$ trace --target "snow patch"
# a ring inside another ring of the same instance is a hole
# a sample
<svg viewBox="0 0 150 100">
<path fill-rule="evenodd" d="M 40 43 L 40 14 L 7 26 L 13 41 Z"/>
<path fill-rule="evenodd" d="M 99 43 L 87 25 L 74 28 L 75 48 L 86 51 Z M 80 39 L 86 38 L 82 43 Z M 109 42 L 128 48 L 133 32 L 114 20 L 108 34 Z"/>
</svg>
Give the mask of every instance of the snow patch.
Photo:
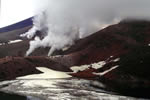
<svg viewBox="0 0 150 100">
<path fill-rule="evenodd" d="M 74 66 L 70 68 L 73 72 L 74 73 L 76 73 L 80 71 L 83 71 L 89 68 L 91 66 L 89 65 L 83 65 L 81 66 Z"/>
<path fill-rule="evenodd" d="M 5 43 L 0 43 L 0 46 L 5 45 Z"/>
<path fill-rule="evenodd" d="M 80 71 L 83 71 L 89 68 L 90 67 L 95 68 L 93 69 L 98 69 L 103 67 L 106 63 L 105 61 L 99 61 L 101 62 L 90 64 L 91 65 L 86 65 L 76 66 L 72 66 L 70 69 L 74 72 L 72 73 L 76 73 Z"/>
<path fill-rule="evenodd" d="M 16 40 L 11 40 L 7 43 L 10 44 L 17 43 L 22 41 L 24 40 L 18 39 Z"/>
<path fill-rule="evenodd" d="M 46 80 L 27 80 L 29 81 L 24 80 L 26 81 L 22 80 L 19 82 L 21 83 L 23 87 L 33 87 L 31 88 L 40 87 L 56 87 L 56 86 L 52 84 L 56 84 L 52 81 Z"/>
<path fill-rule="evenodd" d="M 8 44 L 12 44 L 24 41 L 20 39 L 16 39 L 18 40 L 11 40 L 8 42 L 4 43 L 0 43 L 0 46 Z"/>
<path fill-rule="evenodd" d="M 117 62 L 121 59 L 119 58 L 117 58 L 113 60 L 113 62 Z"/>
<path fill-rule="evenodd" d="M 36 69 L 44 73 L 40 74 L 37 74 L 29 75 L 21 77 L 16 78 L 22 81 L 19 82 L 23 85 L 21 86 L 28 87 L 55 87 L 55 81 L 51 81 L 47 80 L 49 79 L 53 80 L 51 79 L 62 78 L 68 78 L 73 77 L 64 72 L 56 71 L 50 69 L 45 67 L 37 67 Z M 27 80 L 29 81 L 26 81 Z"/>
<path fill-rule="evenodd" d="M 70 47 L 71 46 L 67 46 L 63 48 L 62 47 L 62 51 L 65 51 L 69 49 Z"/>
<path fill-rule="evenodd" d="M 101 68 L 107 63 L 105 61 L 101 61 L 97 63 L 93 63 L 92 66 L 92 68 L 97 69 Z"/>
<path fill-rule="evenodd" d="M 115 69 L 120 66 L 117 65 L 103 72 L 99 73 L 97 73 L 93 72 L 93 74 L 97 75 L 102 76 Z"/>
<path fill-rule="evenodd" d="M 56 71 L 53 70 L 45 67 L 37 67 L 36 69 L 44 73 L 40 74 L 36 74 L 24 76 L 23 77 L 19 77 L 16 79 L 45 79 L 48 78 L 46 79 L 53 78 L 67 78 L 71 77 L 71 76 L 64 72 Z"/>
<path fill-rule="evenodd" d="M 113 58 L 113 56 L 110 56 L 110 58 Z"/>
</svg>

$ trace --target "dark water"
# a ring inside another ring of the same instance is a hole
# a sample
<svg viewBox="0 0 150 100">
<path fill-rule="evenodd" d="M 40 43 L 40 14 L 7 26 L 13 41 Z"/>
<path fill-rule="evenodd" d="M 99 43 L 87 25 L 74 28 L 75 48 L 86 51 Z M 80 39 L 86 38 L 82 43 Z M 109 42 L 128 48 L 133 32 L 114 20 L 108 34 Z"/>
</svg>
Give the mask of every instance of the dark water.
<svg viewBox="0 0 150 100">
<path fill-rule="evenodd" d="M 15 94 L 6 93 L 2 92 L 0 92 L 0 100 L 44 100 L 36 97 L 30 96 L 23 96 Z"/>
<path fill-rule="evenodd" d="M 14 94 L 10 94 L 2 92 L 0 92 L 0 99 L 3 100 L 30 100 L 28 99 L 27 98 L 27 97 Z"/>
</svg>

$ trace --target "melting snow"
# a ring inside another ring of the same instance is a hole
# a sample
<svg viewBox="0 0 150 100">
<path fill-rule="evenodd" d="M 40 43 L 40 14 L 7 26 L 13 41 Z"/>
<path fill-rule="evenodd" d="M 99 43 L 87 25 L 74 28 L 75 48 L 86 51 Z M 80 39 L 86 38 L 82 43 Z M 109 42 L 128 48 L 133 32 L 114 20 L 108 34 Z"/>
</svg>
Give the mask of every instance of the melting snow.
<svg viewBox="0 0 150 100">
<path fill-rule="evenodd" d="M 89 80 L 78 79 L 74 79 L 70 78 L 71 79 L 40 79 L 36 80 L 32 79 L 20 80 L 16 80 L 0 82 L 1 91 L 3 91 L 7 93 L 13 93 L 21 95 L 28 96 L 38 97 L 42 99 L 43 100 L 145 100 L 143 99 L 133 98 L 124 96 L 116 95 L 114 95 L 106 91 L 99 89 L 101 88 L 96 88 L 90 85 L 92 85 L 100 87 L 104 87 L 106 86 L 102 84 L 97 81 Z M 41 83 L 45 83 L 45 86 L 41 86 Z M 51 87 L 51 81 L 53 83 L 52 85 L 55 87 Z M 31 100 L 37 100 L 37 98 L 33 99 Z"/>
<path fill-rule="evenodd" d="M 56 71 L 49 69 L 45 67 L 38 67 L 36 68 L 40 71 L 44 73 L 40 74 L 37 74 L 29 75 L 21 77 L 16 78 L 18 79 L 40 79 L 53 78 L 67 78 L 71 77 L 71 76 L 64 72 Z"/>
<path fill-rule="evenodd" d="M 3 45 L 16 43 L 23 41 L 24 40 L 18 39 L 16 40 L 11 40 L 8 42 L 4 43 L 0 43 L 0 46 Z"/>
<path fill-rule="evenodd" d="M 7 43 L 10 44 L 17 43 L 22 41 L 24 40 L 19 39 L 17 40 L 12 40 Z"/>
<path fill-rule="evenodd" d="M 71 47 L 69 46 L 62 48 L 62 51 L 66 51 L 67 50 Z"/>
<path fill-rule="evenodd" d="M 75 66 L 71 67 L 71 70 L 75 73 L 80 72 L 78 71 L 83 71 L 89 68 L 91 66 L 89 65 L 83 65 L 81 66 Z"/>
<path fill-rule="evenodd" d="M 90 64 L 91 65 L 86 65 L 76 66 L 72 66 L 71 69 L 74 73 L 76 73 L 80 71 L 83 71 L 89 68 L 90 67 L 95 68 L 93 69 L 98 69 L 104 66 L 106 63 L 105 61 L 99 61 L 101 62 Z"/>
<path fill-rule="evenodd" d="M 110 56 L 110 58 L 113 58 L 113 56 Z"/>
<path fill-rule="evenodd" d="M 93 74 L 97 75 L 102 76 L 111 71 L 114 69 L 115 69 L 120 66 L 117 66 L 119 65 L 115 66 L 103 72 L 99 73 L 97 73 L 93 72 Z"/>
<path fill-rule="evenodd" d="M 98 69 L 104 66 L 106 63 L 105 61 L 101 61 L 97 63 L 93 63 L 92 66 L 92 68 L 97 69 Z"/>
<path fill-rule="evenodd" d="M 5 43 L 0 43 L 0 47 L 2 45 L 5 45 Z"/>
<path fill-rule="evenodd" d="M 50 81 L 47 79 L 62 78 L 68 78 L 72 77 L 64 72 L 56 71 L 43 67 L 37 67 L 38 70 L 44 73 L 40 74 L 37 74 L 29 75 L 21 77 L 16 78 L 19 79 L 21 79 L 21 81 L 20 81 L 23 86 L 26 87 L 38 87 L 36 86 L 45 87 L 56 87 L 52 84 L 56 83 L 54 81 Z M 28 80 L 30 81 L 26 81 L 26 79 Z"/>
<path fill-rule="evenodd" d="M 117 62 L 121 59 L 119 58 L 117 58 L 113 60 L 113 62 Z"/>
<path fill-rule="evenodd" d="M 31 80 L 25 81 L 27 80 L 21 80 L 20 83 L 21 83 L 23 87 L 33 87 L 31 88 L 38 87 L 56 87 L 56 86 L 52 84 L 55 84 L 55 82 L 47 80 L 43 80 L 45 79 L 41 80 Z"/>
</svg>

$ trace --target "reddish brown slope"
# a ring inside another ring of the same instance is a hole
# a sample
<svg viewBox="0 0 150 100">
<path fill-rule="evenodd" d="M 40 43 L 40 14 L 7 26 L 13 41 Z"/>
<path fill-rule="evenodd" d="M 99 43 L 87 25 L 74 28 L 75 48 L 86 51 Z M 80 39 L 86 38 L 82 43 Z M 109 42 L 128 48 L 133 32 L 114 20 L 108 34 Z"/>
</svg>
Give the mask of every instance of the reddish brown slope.
<svg viewBox="0 0 150 100">
<path fill-rule="evenodd" d="M 129 95 L 149 97 L 150 87 L 150 71 L 149 73 L 150 67 L 150 48 L 148 45 L 150 42 L 150 22 L 148 21 L 136 21 L 138 20 L 126 21 L 127 20 L 123 21 L 118 24 L 110 26 L 92 35 L 80 40 L 76 42 L 76 44 L 66 51 L 61 54 L 65 55 L 54 58 L 50 58 L 52 59 L 50 60 L 44 57 L 37 57 L 19 58 L 15 58 L 19 62 L 15 63 L 17 61 L 12 59 L 11 61 L 10 61 L 5 65 L 3 61 L 0 64 L 0 68 L 3 68 L 0 73 L 2 73 L 6 71 L 4 70 L 11 69 L 9 70 L 13 77 L 9 78 L 10 74 L 6 73 L 5 79 L 11 79 L 21 74 L 15 74 L 16 70 L 19 70 L 21 64 L 23 69 L 27 69 L 26 71 L 24 71 L 21 75 L 26 75 L 27 74 L 31 71 L 27 72 L 29 67 L 29 66 L 33 66 L 34 71 L 36 66 L 42 66 L 49 67 L 53 69 L 58 70 L 69 71 L 69 69 L 68 68 L 72 66 L 77 65 L 89 64 L 101 61 L 105 61 L 106 63 L 103 67 L 98 69 L 99 70 L 95 70 L 91 68 L 87 70 L 78 72 L 79 73 L 72 74 L 72 76 L 83 78 L 94 79 L 98 77 L 98 80 L 104 83 L 108 88 L 105 88 L 113 91 L 117 91 L 117 92 Z M 115 69 L 101 76 L 94 75 L 93 72 L 103 72 L 115 66 L 120 66 Z M 120 60 L 116 62 L 111 62 L 118 57 Z M 22 62 L 24 65 L 24 62 L 28 64 L 28 66 L 26 66 L 22 65 Z M 10 68 L 11 63 L 15 64 Z M 13 71 L 10 70 L 14 67 Z M 31 70 L 32 72 L 32 67 Z M 141 89 L 142 91 L 139 90 Z"/>
<path fill-rule="evenodd" d="M 149 99 L 150 85 L 150 48 L 148 45 L 150 42 L 150 22 L 148 21 L 138 21 L 136 20 L 126 21 L 127 20 L 123 21 L 118 24 L 110 26 L 92 35 L 81 40 L 77 41 L 76 45 L 73 45 L 70 49 L 65 52 L 65 54 L 73 53 L 78 54 L 76 53 L 80 53 L 81 57 L 77 60 L 76 65 L 90 64 L 96 62 L 103 60 L 107 62 L 108 63 L 101 68 L 97 70 L 100 72 L 103 72 L 117 65 L 118 67 L 115 69 L 102 76 L 99 76 L 99 81 L 103 82 L 108 87 L 107 89 L 128 95 L 148 97 Z M 85 70 L 71 75 L 78 77 L 85 78 L 85 77 L 88 72 L 91 76 L 95 71 L 88 70 L 90 71 Z M 115 63 L 111 63 L 110 56 L 113 56 L 112 60 L 116 58 L 120 58 L 120 60 Z"/>
<path fill-rule="evenodd" d="M 150 44 L 150 22 L 144 21 L 123 21 L 118 24 L 110 26 L 92 35 L 80 40 L 68 50 L 63 54 L 68 54 L 78 52 L 82 52 L 83 54 L 84 55 L 80 58 L 82 59 L 82 57 L 84 58 L 82 62 L 82 60 L 77 64 L 85 64 L 95 62 L 102 60 L 106 60 L 107 58 L 111 56 L 118 57 L 123 54 L 127 53 L 128 51 L 132 50 L 133 47 L 148 45 L 149 42 Z"/>
<path fill-rule="evenodd" d="M 71 70 L 65 66 L 60 64 L 53 61 L 48 58 L 44 57 L 24 57 L 26 58 L 22 57 L 5 57 L 7 58 L 0 59 L 0 81 L 5 80 L 11 79 L 15 79 L 16 77 L 32 74 L 41 73 L 40 71 L 36 70 L 36 67 L 45 67 L 50 68 L 54 70 L 69 71 Z"/>
</svg>

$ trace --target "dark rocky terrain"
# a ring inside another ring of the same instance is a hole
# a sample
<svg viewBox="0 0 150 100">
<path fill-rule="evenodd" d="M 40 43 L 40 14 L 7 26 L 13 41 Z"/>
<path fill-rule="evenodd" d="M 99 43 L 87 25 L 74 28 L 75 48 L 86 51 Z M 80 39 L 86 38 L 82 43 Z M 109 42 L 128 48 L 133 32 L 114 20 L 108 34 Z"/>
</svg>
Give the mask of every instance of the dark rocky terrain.
<svg viewBox="0 0 150 100">
<path fill-rule="evenodd" d="M 3 43 L 6 45 L 0 45 L 0 58 L 3 58 L 7 56 L 11 56 L 15 57 L 13 56 L 18 57 L 16 56 L 22 57 L 24 56 L 29 47 L 29 41 L 31 41 L 26 38 L 24 38 L 20 37 L 20 34 L 22 34 L 28 31 L 32 26 L 32 18 L 31 18 L 24 20 L 15 24 L 1 28 L 0 29 L 0 44 Z M 45 48 L 45 49 L 40 48 L 37 50 L 33 53 L 32 52 L 32 56 L 38 56 L 38 55 L 42 56 L 46 56 L 48 51 L 49 51 L 49 48 Z M 9 41 L 15 40 L 19 40 L 17 39 L 24 40 L 18 43 L 10 44 L 9 45 Z M 40 33 L 39 31 L 39 35 L 41 35 Z"/>
<path fill-rule="evenodd" d="M 20 38 L 19 35 L 26 32 L 31 28 L 32 24 L 32 18 L 28 18 L 30 19 L 26 19 L 22 21 L 9 26 L 4 27 L 0 28 L 0 43 L 6 43 L 10 40 L 15 40 Z"/>
<path fill-rule="evenodd" d="M 148 45 L 150 42 L 150 22 L 145 20 L 124 20 L 119 23 L 115 25 L 112 25 L 83 39 L 79 40 L 66 51 L 58 51 L 55 53 L 62 56 L 52 57 L 49 58 L 44 56 L 47 55 L 46 49 L 42 49 L 32 54 L 37 56 L 22 57 L 27 49 L 28 44 L 28 40 L 14 44 L 0 46 L 0 57 L 4 57 L 0 61 L 0 80 L 13 79 L 16 77 L 30 74 L 39 73 L 34 67 L 40 66 L 44 66 L 55 70 L 66 71 L 71 71 L 69 67 L 96 63 L 100 61 L 105 61 L 106 63 L 101 68 L 95 69 L 91 67 L 90 68 L 76 73 L 70 74 L 75 77 L 93 80 L 97 80 L 103 83 L 107 86 L 104 90 L 113 91 L 125 95 L 127 95 L 139 97 L 150 98 L 150 66 L 150 46 Z M 101 73 L 106 71 L 114 67 L 114 66 L 118 66 L 117 67 L 103 75 L 97 75 L 93 74 L 93 72 L 97 73 Z M 4 56 L 21 56 L 19 57 L 6 57 Z M 2 53 L 7 51 L 10 50 L 9 53 Z M 115 59 L 119 59 L 116 62 Z M 43 56 L 38 56 L 42 54 Z M 102 88 L 101 86 L 97 88 Z"/>
<path fill-rule="evenodd" d="M 99 81 L 102 82 L 108 86 L 108 90 L 116 91 L 123 94 L 128 95 L 137 96 L 150 97 L 149 93 L 150 89 L 150 75 L 149 71 L 150 69 L 149 65 L 150 65 L 149 59 L 150 55 L 150 48 L 148 44 L 150 43 L 150 22 L 146 21 L 130 20 L 131 21 L 125 20 L 118 24 L 110 26 L 84 39 L 78 41 L 76 45 L 74 45 L 67 51 L 64 53 L 73 53 L 80 52 L 82 56 L 79 59 L 77 65 L 89 64 L 100 61 L 104 61 L 108 62 L 101 68 L 97 70 L 100 72 L 104 72 L 104 71 L 109 69 L 114 66 L 119 65 L 117 66 L 120 66 L 113 70 L 98 78 Z M 88 72 L 86 69 L 85 71 L 74 74 L 74 76 L 81 77 L 85 74 L 85 77 Z M 119 58 L 120 60 L 116 62 L 111 61 L 116 58 Z M 91 74 L 93 71 L 88 69 Z M 112 56 L 114 57 L 109 57 Z"/>
</svg>

